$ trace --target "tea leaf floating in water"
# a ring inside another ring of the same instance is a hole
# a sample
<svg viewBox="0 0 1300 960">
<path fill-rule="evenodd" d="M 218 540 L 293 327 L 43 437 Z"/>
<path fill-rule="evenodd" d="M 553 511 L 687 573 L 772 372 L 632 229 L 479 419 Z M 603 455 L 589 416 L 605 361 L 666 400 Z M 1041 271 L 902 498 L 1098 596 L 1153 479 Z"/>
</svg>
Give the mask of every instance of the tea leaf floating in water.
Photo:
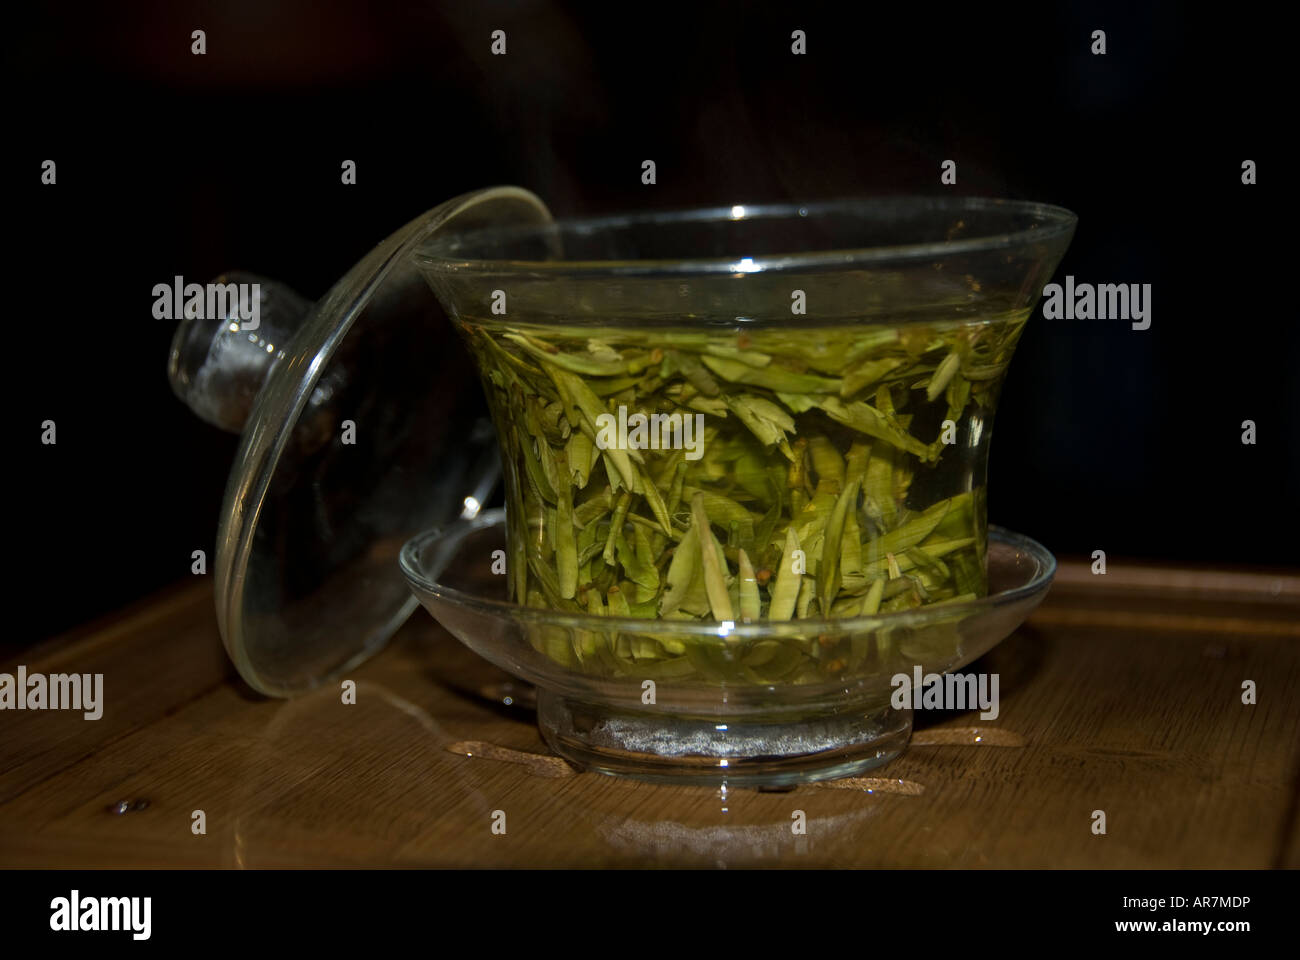
<svg viewBox="0 0 1300 960">
<path fill-rule="evenodd" d="M 654 629 L 654 620 L 770 622 L 808 619 L 842 619 L 965 600 L 986 594 L 983 449 L 979 441 L 1027 314 L 1022 312 L 960 323 L 847 325 L 718 332 L 684 328 L 529 325 L 462 318 L 458 323 L 480 367 L 505 454 L 514 556 L 508 579 L 516 602 L 570 612 L 648 620 L 642 632 L 535 627 L 534 647 L 571 668 L 598 675 L 718 679 L 762 684 L 815 682 L 837 676 L 890 647 L 888 636 L 787 636 L 778 640 L 694 639 Z"/>
</svg>

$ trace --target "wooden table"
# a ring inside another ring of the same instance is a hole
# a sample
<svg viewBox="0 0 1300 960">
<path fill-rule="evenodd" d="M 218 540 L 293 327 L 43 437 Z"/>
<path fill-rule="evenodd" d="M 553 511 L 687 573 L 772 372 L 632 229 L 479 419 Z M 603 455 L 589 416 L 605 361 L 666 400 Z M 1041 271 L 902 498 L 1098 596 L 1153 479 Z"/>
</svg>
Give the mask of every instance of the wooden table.
<svg viewBox="0 0 1300 960">
<path fill-rule="evenodd" d="M 260 699 L 236 679 L 218 640 L 208 585 L 186 585 L 12 660 L 3 671 L 105 673 L 105 714 L 98 722 L 55 711 L 0 712 L 0 866 L 145 866 L 732 866 L 1252 868 L 1300 864 L 1300 577 L 1288 574 L 1227 574 L 1112 564 L 1106 576 L 1093 576 L 1084 563 L 1064 563 L 1049 598 L 1027 625 L 971 668 L 1001 674 L 1001 716 L 983 726 L 975 714 L 921 717 L 910 750 L 868 780 L 769 792 L 666 787 L 577 772 L 546 752 L 527 706 L 529 693 L 464 649 L 419 610 L 383 653 L 354 672 L 359 702 L 344 706 L 337 686 L 289 702 Z M 1256 681 L 1257 704 L 1242 704 L 1244 680 Z M 1106 834 L 1093 834 L 1094 810 L 1105 810 Z M 505 835 L 492 833 L 494 810 L 505 812 Z M 206 834 L 192 832 L 194 810 L 205 812 Z M 805 812 L 806 835 L 791 831 L 797 810 Z"/>
</svg>

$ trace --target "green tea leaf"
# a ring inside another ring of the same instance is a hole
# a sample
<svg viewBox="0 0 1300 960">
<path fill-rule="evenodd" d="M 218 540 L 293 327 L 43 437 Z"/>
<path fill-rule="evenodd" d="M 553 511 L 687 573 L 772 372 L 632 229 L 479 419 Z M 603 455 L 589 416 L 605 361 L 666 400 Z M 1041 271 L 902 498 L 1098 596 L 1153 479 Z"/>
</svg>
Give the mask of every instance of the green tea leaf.
<svg viewBox="0 0 1300 960">
<path fill-rule="evenodd" d="M 725 569 L 721 555 L 710 529 L 709 515 L 706 511 L 703 493 L 696 492 L 691 498 L 693 525 L 697 527 L 702 567 L 710 605 L 715 619 L 722 621 L 730 621 L 734 618 L 725 580 Z"/>
<path fill-rule="evenodd" d="M 758 368 L 733 360 L 706 355 L 701 358 L 704 364 L 715 374 L 731 382 L 758 386 L 775 391 L 782 391 L 790 393 L 836 393 L 840 387 L 839 380 L 804 374 L 773 366 Z"/>
</svg>

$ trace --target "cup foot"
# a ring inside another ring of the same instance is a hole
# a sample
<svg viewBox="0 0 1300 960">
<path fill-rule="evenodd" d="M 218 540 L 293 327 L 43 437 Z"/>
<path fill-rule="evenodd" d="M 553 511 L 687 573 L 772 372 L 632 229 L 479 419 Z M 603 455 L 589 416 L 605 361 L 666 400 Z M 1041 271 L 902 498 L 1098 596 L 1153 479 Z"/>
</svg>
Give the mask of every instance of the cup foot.
<svg viewBox="0 0 1300 960">
<path fill-rule="evenodd" d="M 775 787 L 854 776 L 881 765 L 899 755 L 906 746 L 912 731 L 912 711 L 875 706 L 793 721 L 783 717 L 779 722 L 721 716 L 707 719 L 640 713 L 578 701 L 538 689 L 538 723 L 544 739 L 556 753 L 584 770 L 663 783 L 765 787 Z"/>
</svg>

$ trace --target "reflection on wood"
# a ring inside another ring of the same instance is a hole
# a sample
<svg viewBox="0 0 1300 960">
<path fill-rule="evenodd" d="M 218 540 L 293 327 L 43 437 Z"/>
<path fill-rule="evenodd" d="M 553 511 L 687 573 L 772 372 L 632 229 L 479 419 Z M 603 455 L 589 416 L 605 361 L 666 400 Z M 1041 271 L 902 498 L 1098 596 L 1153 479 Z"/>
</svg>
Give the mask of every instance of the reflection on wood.
<svg viewBox="0 0 1300 960">
<path fill-rule="evenodd" d="M 564 759 L 553 755 L 544 755 L 505 748 L 481 740 L 457 741 L 445 747 L 448 752 L 469 757 L 478 757 L 521 765 L 531 774 L 547 778 L 553 778 L 573 776 L 576 772 Z"/>
<path fill-rule="evenodd" d="M 943 727 L 915 731 L 910 741 L 910 747 L 955 745 L 962 746 L 1021 747 L 1026 745 L 1025 737 L 1013 731 L 992 727 Z"/>
</svg>

